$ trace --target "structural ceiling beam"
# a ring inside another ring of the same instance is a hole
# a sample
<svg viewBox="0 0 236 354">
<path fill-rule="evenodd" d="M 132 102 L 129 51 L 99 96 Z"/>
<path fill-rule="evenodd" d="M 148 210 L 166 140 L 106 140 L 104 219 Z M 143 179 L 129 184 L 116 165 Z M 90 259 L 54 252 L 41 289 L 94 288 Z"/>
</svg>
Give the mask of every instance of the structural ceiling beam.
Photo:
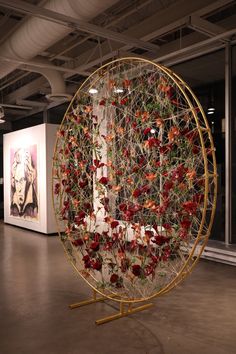
<svg viewBox="0 0 236 354">
<path fill-rule="evenodd" d="M 221 0 L 219 1 L 207 0 L 189 1 L 183 0 L 179 0 L 167 8 L 161 11 L 154 14 L 150 17 L 135 25 L 123 33 L 130 36 L 136 35 L 135 36 L 145 41 L 149 41 L 162 36 L 188 24 L 189 22 L 189 17 L 195 15 L 200 17 L 205 16 L 228 4 L 234 2 L 231 0 Z"/>
<path fill-rule="evenodd" d="M 190 17 L 188 27 L 194 29 L 194 30 L 203 34 L 207 36 L 212 37 L 219 34 L 223 33 L 226 30 L 220 26 L 219 26 L 201 18 L 199 16 L 193 15 L 191 16 Z M 222 41 L 223 41 L 225 42 L 226 41 L 222 39 Z"/>
<path fill-rule="evenodd" d="M 183 0 L 179 0 L 168 8 L 161 11 L 153 15 L 149 18 L 129 28 L 125 33 L 128 37 L 136 34 L 140 39 L 149 40 L 155 39 L 156 35 L 160 36 L 170 30 L 177 27 L 182 24 L 189 22 L 189 16 L 195 15 L 202 16 L 207 16 L 210 12 L 215 11 L 220 7 L 224 6 L 233 1 L 226 0 L 215 1 L 209 0 L 200 0 L 196 2 L 187 2 L 185 7 L 180 5 L 183 4 Z M 73 68 L 74 71 L 81 72 L 89 71 L 93 66 L 98 64 L 115 56 L 121 56 L 124 52 L 126 56 L 131 55 L 125 51 L 128 51 L 130 46 L 117 43 L 105 41 L 101 46 L 102 57 L 98 53 L 94 54 L 92 49 L 81 54 L 72 64 L 78 67 Z M 193 47 L 191 50 L 186 49 L 186 52 L 177 52 L 175 58 L 172 53 L 176 51 L 181 50 L 179 40 L 163 45 L 158 52 L 158 59 L 164 63 L 171 61 L 179 60 L 179 58 L 188 57 L 195 54 Z M 6 102 L 15 102 L 17 98 L 26 98 L 37 91 L 37 87 L 45 87 L 45 80 L 41 77 L 10 94 L 6 98 Z M 194 33 L 182 38 L 182 47 L 189 47 L 205 39 L 201 33 Z M 209 46 L 203 50 L 207 50 L 212 46 L 216 47 L 223 44 L 222 42 L 216 43 L 214 38 L 211 45 L 208 43 Z M 65 72 L 64 78 L 69 78 L 73 74 L 69 72 Z M 219 23 L 220 27 L 225 28 L 224 20 Z M 149 58 L 153 59 L 157 58 L 157 55 L 150 55 Z M 232 27 L 235 23 L 235 19 L 232 15 Z M 225 37 L 223 33 L 223 37 L 215 39 L 218 41 Z M 88 57 L 91 60 L 88 62 Z"/>
<path fill-rule="evenodd" d="M 21 13 L 37 17 L 66 26 L 74 30 L 79 30 L 88 33 L 101 37 L 106 38 L 118 42 L 131 45 L 132 47 L 136 47 L 144 49 L 149 51 L 156 52 L 160 48 L 156 45 L 126 35 L 109 30 L 96 25 L 92 24 L 52 11 L 45 8 L 33 5 L 20 0 L 0 0 L 0 5 L 6 8 L 12 9 Z"/>
<path fill-rule="evenodd" d="M 58 66 L 51 64 L 44 63 L 36 60 L 37 59 L 30 61 L 24 60 L 20 60 L 9 58 L 5 56 L 0 54 L 0 59 L 7 62 L 13 62 L 21 65 L 20 69 L 22 70 L 29 71 L 35 71 L 31 68 L 42 68 L 54 70 L 64 72 L 68 72 L 74 75 L 75 74 L 79 74 L 83 76 L 87 76 L 90 74 L 87 72 L 79 71 L 76 69 L 69 68 L 65 66 Z"/>
</svg>

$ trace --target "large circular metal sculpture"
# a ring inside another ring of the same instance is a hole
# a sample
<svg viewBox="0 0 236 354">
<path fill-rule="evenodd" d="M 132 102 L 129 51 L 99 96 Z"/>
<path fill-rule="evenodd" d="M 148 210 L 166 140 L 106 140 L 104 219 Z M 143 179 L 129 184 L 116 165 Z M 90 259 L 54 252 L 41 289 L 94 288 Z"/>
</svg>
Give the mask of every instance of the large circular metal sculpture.
<svg viewBox="0 0 236 354">
<path fill-rule="evenodd" d="M 216 199 L 216 167 L 214 147 L 210 130 L 202 108 L 189 87 L 175 74 L 165 67 L 140 58 L 123 58 L 105 65 L 93 73 L 82 85 L 72 100 L 59 130 L 55 148 L 53 167 L 53 188 L 55 213 L 59 222 L 64 221 L 65 233 L 59 234 L 65 249 L 74 267 L 86 282 L 97 292 L 114 300 L 128 303 L 144 301 L 168 291 L 181 281 L 190 271 L 200 256 L 207 241 L 212 225 Z"/>
</svg>

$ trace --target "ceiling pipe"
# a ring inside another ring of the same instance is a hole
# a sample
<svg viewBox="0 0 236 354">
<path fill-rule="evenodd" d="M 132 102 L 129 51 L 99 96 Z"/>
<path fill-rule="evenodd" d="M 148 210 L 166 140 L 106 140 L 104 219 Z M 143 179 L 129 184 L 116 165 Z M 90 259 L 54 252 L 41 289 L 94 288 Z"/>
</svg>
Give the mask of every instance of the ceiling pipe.
<svg viewBox="0 0 236 354">
<path fill-rule="evenodd" d="M 19 109 L 24 110 L 31 110 L 32 108 L 31 106 L 19 105 L 11 104 L 7 104 L 1 103 L 0 106 L 7 108 Z"/>
<path fill-rule="evenodd" d="M 7 57 L 18 60 L 30 60 L 66 36 L 72 30 L 67 26 L 39 18 L 31 17 L 23 23 L 17 29 L 0 47 L 0 52 L 4 54 Z M 46 9 L 69 16 L 75 17 L 79 20 L 88 21 L 90 20 L 117 2 L 118 0 L 69 0 L 48 0 L 44 6 Z M 0 67 L 0 78 L 2 78 L 17 68 L 19 65 L 13 61 L 14 62 L 4 62 Z"/>
<path fill-rule="evenodd" d="M 46 108 L 48 104 L 47 102 L 34 101 L 30 100 L 18 99 L 16 100 L 16 104 L 20 105 L 31 106 L 32 108 L 35 107 L 39 107 Z"/>
</svg>

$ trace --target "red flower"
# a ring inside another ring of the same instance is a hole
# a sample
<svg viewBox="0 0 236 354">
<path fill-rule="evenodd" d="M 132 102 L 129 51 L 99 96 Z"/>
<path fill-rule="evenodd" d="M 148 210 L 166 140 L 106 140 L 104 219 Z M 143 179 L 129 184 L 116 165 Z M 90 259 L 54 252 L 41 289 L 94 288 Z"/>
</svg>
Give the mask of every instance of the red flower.
<svg viewBox="0 0 236 354">
<path fill-rule="evenodd" d="M 86 202 L 85 202 L 83 206 L 84 210 L 89 211 L 93 210 L 92 209 L 92 205 L 90 203 Z"/>
<path fill-rule="evenodd" d="M 123 175 L 123 172 L 120 170 L 116 170 L 115 173 L 118 177 L 119 176 Z"/>
<path fill-rule="evenodd" d="M 172 150 L 173 146 L 172 144 L 167 144 L 163 146 L 160 146 L 159 150 L 161 154 L 165 154 Z"/>
<path fill-rule="evenodd" d="M 74 221 L 78 226 L 82 224 L 84 224 L 84 219 L 85 215 L 86 215 L 84 211 L 80 211 L 82 212 L 78 212 L 80 213 L 74 217 Z"/>
<path fill-rule="evenodd" d="M 136 264 L 135 263 L 132 267 L 132 273 L 136 276 L 140 276 L 142 272 L 142 269 L 140 265 Z"/>
<path fill-rule="evenodd" d="M 104 220 L 106 223 L 110 223 L 111 221 L 111 217 L 108 216 L 104 218 Z"/>
<path fill-rule="evenodd" d="M 128 210 L 124 212 L 124 220 L 127 221 L 131 221 L 132 218 L 134 214 L 132 211 Z"/>
<path fill-rule="evenodd" d="M 83 218 L 87 215 L 86 214 L 84 211 L 80 211 L 75 217 L 74 220 L 77 224 L 78 221 L 81 221 L 83 219 L 85 219 Z"/>
<path fill-rule="evenodd" d="M 90 244 L 90 248 L 94 251 L 97 252 L 99 249 L 99 242 L 94 241 Z"/>
<path fill-rule="evenodd" d="M 64 137 L 65 135 L 65 131 L 64 130 L 60 130 L 57 132 L 57 136 L 60 137 Z"/>
<path fill-rule="evenodd" d="M 83 239 L 79 238 L 73 241 L 72 242 L 73 245 L 76 246 L 82 246 L 84 242 Z"/>
<path fill-rule="evenodd" d="M 133 174 L 134 173 L 138 171 L 139 171 L 139 166 L 135 165 L 132 169 Z"/>
<path fill-rule="evenodd" d="M 160 143 L 159 139 L 152 137 L 151 137 L 146 141 L 145 142 L 145 146 L 149 148 L 156 147 L 157 147 L 161 144 Z"/>
<path fill-rule="evenodd" d="M 149 230 L 146 230 L 145 232 L 145 236 L 149 239 L 154 236 L 154 232 Z"/>
<path fill-rule="evenodd" d="M 202 177 L 202 179 L 199 179 L 197 182 L 198 186 L 202 187 L 205 186 L 205 181 Z"/>
<path fill-rule="evenodd" d="M 179 232 L 179 236 L 182 240 L 186 240 L 188 236 L 187 230 L 185 229 L 180 229 Z"/>
<path fill-rule="evenodd" d="M 131 81 L 127 79 L 126 78 L 123 82 L 123 86 L 126 88 L 129 88 L 131 84 Z"/>
<path fill-rule="evenodd" d="M 192 149 L 193 154 L 197 154 L 201 151 L 200 150 L 199 146 L 195 145 L 194 145 Z"/>
<path fill-rule="evenodd" d="M 142 206 L 137 204 L 132 205 L 134 206 L 129 206 L 129 210 L 134 213 L 135 213 L 141 210 L 142 208 Z"/>
<path fill-rule="evenodd" d="M 186 230 L 188 230 L 189 229 L 191 225 L 191 221 L 188 219 L 187 218 L 183 219 L 180 223 L 181 227 Z"/>
<path fill-rule="evenodd" d="M 172 175 L 172 179 L 177 180 L 175 181 L 181 182 L 183 180 L 184 176 L 187 171 L 187 168 L 182 164 L 181 164 L 173 171 Z"/>
<path fill-rule="evenodd" d="M 125 99 L 121 99 L 120 102 L 121 105 L 124 105 L 128 102 L 128 98 L 123 98 Z"/>
<path fill-rule="evenodd" d="M 112 235 L 112 239 L 113 241 L 117 241 L 118 240 L 120 235 L 118 234 L 120 233 L 113 233 Z"/>
<path fill-rule="evenodd" d="M 85 262 L 88 262 L 90 259 L 89 255 L 84 255 L 86 256 L 83 256 L 82 260 Z"/>
<path fill-rule="evenodd" d="M 166 248 L 165 246 L 163 257 L 162 255 L 162 260 L 165 261 L 167 261 L 169 258 L 171 254 L 171 251 L 168 245 Z"/>
<path fill-rule="evenodd" d="M 106 102 L 104 98 L 103 101 L 102 99 L 99 103 L 100 106 L 104 106 Z"/>
<path fill-rule="evenodd" d="M 67 182 L 64 178 L 62 181 L 62 185 L 64 186 L 68 183 Z M 62 171 L 63 172 L 64 172 L 63 168 Z"/>
<path fill-rule="evenodd" d="M 117 282 L 119 278 L 119 276 L 118 275 L 113 273 L 110 278 L 110 281 L 112 284 L 117 283 Z"/>
<path fill-rule="evenodd" d="M 142 190 L 139 188 L 138 188 L 134 190 L 132 195 L 133 195 L 134 198 L 138 198 L 142 193 Z"/>
<path fill-rule="evenodd" d="M 101 237 L 101 234 L 97 232 L 95 232 L 94 237 L 94 241 L 98 242 Z"/>
<path fill-rule="evenodd" d="M 100 201 L 104 206 L 105 211 L 109 212 L 109 198 L 105 197 L 103 198 L 101 198 Z"/>
<path fill-rule="evenodd" d="M 195 139 L 196 139 L 198 135 L 198 131 L 197 130 L 193 130 L 191 131 L 187 131 L 185 135 L 189 142 L 192 143 L 193 143 Z"/>
<path fill-rule="evenodd" d="M 156 264 L 158 263 L 159 259 L 160 258 L 156 256 L 152 254 L 151 253 L 151 258 L 153 263 Z"/>
<path fill-rule="evenodd" d="M 115 220 L 111 222 L 111 227 L 112 229 L 116 228 L 119 224 L 119 222 Z"/>
<path fill-rule="evenodd" d="M 101 177 L 99 181 L 99 183 L 104 184 L 102 185 L 107 185 L 109 181 L 109 178 L 107 177 Z"/>
<path fill-rule="evenodd" d="M 86 268 L 90 268 L 91 266 L 91 261 L 89 255 L 85 255 L 82 259 L 84 262 L 85 269 Z"/>
<path fill-rule="evenodd" d="M 103 249 L 108 251 L 112 249 L 113 243 L 114 242 L 106 242 Z"/>
<path fill-rule="evenodd" d="M 117 102 L 115 101 L 113 101 L 111 102 L 112 106 L 116 106 L 117 104 Z"/>
<path fill-rule="evenodd" d="M 146 162 L 146 157 L 142 155 L 141 155 L 138 160 L 138 164 L 140 167 L 144 166 L 145 163 L 146 165 L 147 160 Z"/>
<path fill-rule="evenodd" d="M 151 239 L 152 242 L 160 246 L 161 246 L 166 243 L 168 243 L 170 239 L 164 236 L 160 235 L 156 235 L 153 239 Z"/>
<path fill-rule="evenodd" d="M 100 167 L 100 160 L 96 159 L 93 160 L 94 164 L 97 168 Z"/>
<path fill-rule="evenodd" d="M 80 188 L 82 188 L 82 189 L 86 187 L 88 184 L 88 180 L 86 179 L 82 180 L 80 180 L 79 183 Z"/>
<path fill-rule="evenodd" d="M 171 232 L 172 230 L 172 228 L 170 224 L 168 223 L 164 223 L 163 226 L 168 232 Z"/>
<path fill-rule="evenodd" d="M 123 156 L 128 157 L 130 156 L 130 152 L 129 149 L 124 149 L 123 152 Z"/>
<path fill-rule="evenodd" d="M 197 209 L 197 205 L 198 206 L 196 202 L 190 201 L 186 201 L 188 202 L 184 202 L 182 206 L 183 206 L 183 208 L 189 215 L 193 215 L 196 214 Z"/>
<path fill-rule="evenodd" d="M 119 209 L 124 212 L 125 210 L 126 212 L 128 208 L 127 204 L 123 203 L 122 202 L 119 206 Z"/>
<path fill-rule="evenodd" d="M 100 269 L 101 271 L 102 265 L 102 264 L 100 260 L 95 260 L 97 261 L 92 261 L 92 268 L 99 271 Z"/>
<path fill-rule="evenodd" d="M 146 135 L 149 133 L 150 133 L 151 129 L 150 127 L 145 129 L 144 128 L 143 134 Z"/>
<path fill-rule="evenodd" d="M 54 194 L 58 195 L 60 191 L 60 183 L 56 183 L 54 187 Z"/>
<path fill-rule="evenodd" d="M 173 188 L 174 184 L 172 181 L 166 181 L 163 186 L 164 190 L 164 191 L 168 192 L 169 191 Z"/>
<path fill-rule="evenodd" d="M 89 167 L 90 171 L 95 172 L 97 169 L 97 167 L 96 167 L 92 165 Z"/>
</svg>

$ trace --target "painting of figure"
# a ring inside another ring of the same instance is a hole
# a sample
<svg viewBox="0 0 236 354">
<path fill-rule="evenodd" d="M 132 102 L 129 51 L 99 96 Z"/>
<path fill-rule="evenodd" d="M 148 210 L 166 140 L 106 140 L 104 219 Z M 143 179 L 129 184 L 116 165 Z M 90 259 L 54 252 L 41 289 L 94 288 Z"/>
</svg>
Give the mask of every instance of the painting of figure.
<svg viewBox="0 0 236 354">
<path fill-rule="evenodd" d="M 11 194 L 10 215 L 16 217 L 32 221 L 38 221 L 38 215 L 37 174 L 37 145 L 32 145 L 25 148 L 10 149 L 11 178 Z"/>
</svg>

